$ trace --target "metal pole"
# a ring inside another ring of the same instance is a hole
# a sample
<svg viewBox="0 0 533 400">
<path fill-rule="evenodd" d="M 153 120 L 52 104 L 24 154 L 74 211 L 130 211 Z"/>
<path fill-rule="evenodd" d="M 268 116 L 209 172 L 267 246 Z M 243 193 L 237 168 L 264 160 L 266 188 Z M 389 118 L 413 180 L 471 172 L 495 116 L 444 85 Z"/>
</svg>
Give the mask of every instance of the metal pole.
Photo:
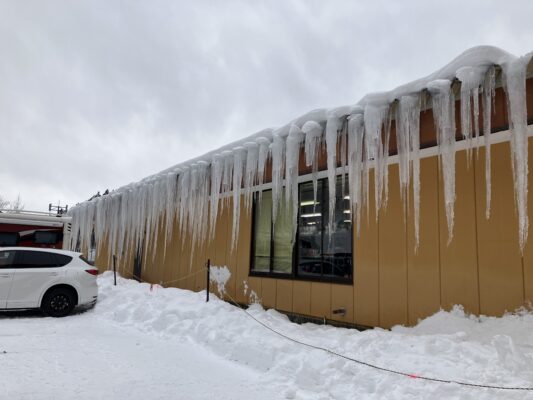
<svg viewBox="0 0 533 400">
<path fill-rule="evenodd" d="M 113 264 L 114 280 L 114 286 L 118 285 L 117 284 L 116 279 L 116 255 L 113 255 Z"/>
<path fill-rule="evenodd" d="M 209 295 L 210 277 L 210 259 L 208 259 L 207 262 L 207 273 L 206 290 L 206 302 L 209 302 Z"/>
</svg>

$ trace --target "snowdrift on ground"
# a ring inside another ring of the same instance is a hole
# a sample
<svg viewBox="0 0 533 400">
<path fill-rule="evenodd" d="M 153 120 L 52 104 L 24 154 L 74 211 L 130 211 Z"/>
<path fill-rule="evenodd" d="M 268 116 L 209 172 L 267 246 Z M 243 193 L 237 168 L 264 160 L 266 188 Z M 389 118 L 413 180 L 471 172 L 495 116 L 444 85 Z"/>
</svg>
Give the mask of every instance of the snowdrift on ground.
<svg viewBox="0 0 533 400">
<path fill-rule="evenodd" d="M 533 399 L 533 392 L 513 391 L 474 388 L 412 379 L 372 369 L 338 357 L 294 343 L 275 334 L 259 324 L 242 310 L 212 296 L 209 303 L 205 303 L 205 293 L 156 286 L 120 278 L 117 287 L 113 286 L 112 273 L 106 272 L 99 278 L 100 296 L 94 312 L 101 317 L 119 324 L 130 326 L 165 340 L 193 342 L 210 350 L 222 357 L 264 372 L 266 384 L 272 383 L 283 388 L 282 397 L 300 399 L 355 398 L 372 399 L 439 399 L 443 398 L 472 399 Z M 290 322 L 286 316 L 273 310 L 265 310 L 254 304 L 247 310 L 251 315 L 270 327 L 297 340 L 323 347 L 378 366 L 404 371 L 411 374 L 483 384 L 510 386 L 533 386 L 533 313 L 523 312 L 499 318 L 468 316 L 458 306 L 450 312 L 441 311 L 412 328 L 396 327 L 389 331 L 377 329 L 360 332 L 356 330 L 309 324 L 298 325 Z"/>
</svg>

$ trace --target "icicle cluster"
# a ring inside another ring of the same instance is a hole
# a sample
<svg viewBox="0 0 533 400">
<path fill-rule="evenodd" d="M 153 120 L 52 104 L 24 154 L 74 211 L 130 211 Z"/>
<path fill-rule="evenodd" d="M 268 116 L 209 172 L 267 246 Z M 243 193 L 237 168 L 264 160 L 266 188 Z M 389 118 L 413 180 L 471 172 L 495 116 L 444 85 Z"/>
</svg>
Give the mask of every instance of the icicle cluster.
<svg viewBox="0 0 533 400">
<path fill-rule="evenodd" d="M 421 103 L 420 94 L 402 96 L 399 100 L 396 115 L 396 132 L 399 161 L 399 176 L 401 196 L 404 204 L 408 204 L 408 190 L 412 175 L 414 224 L 415 230 L 415 250 L 419 245 L 420 196 L 420 113 Z"/>
<path fill-rule="evenodd" d="M 272 215 L 275 220 L 283 197 L 293 216 L 293 238 L 296 231 L 298 204 L 298 178 L 300 158 L 305 156 L 305 165 L 311 167 L 315 202 L 317 194 L 317 180 L 320 154 L 326 154 L 329 188 L 329 229 L 333 229 L 337 193 L 336 176 L 342 174 L 342 196 L 344 196 L 344 173 L 348 175 L 348 190 L 353 218 L 359 233 L 363 210 L 369 208 L 370 170 L 374 170 L 374 181 L 376 217 L 382 207 L 386 207 L 388 196 L 389 143 L 394 120 L 398 156 L 401 197 L 406 208 L 412 191 L 416 249 L 419 243 L 420 191 L 420 114 L 424 107 L 424 100 L 429 93 L 437 134 L 437 145 L 444 185 L 444 198 L 449 240 L 453 238 L 455 191 L 455 163 L 456 141 L 455 110 L 456 94 L 453 88 L 459 88 L 461 132 L 466 143 L 469 163 L 472 158 L 472 147 L 479 147 L 481 131 L 486 151 L 486 216 L 490 215 L 491 192 L 490 175 L 491 118 L 498 65 L 502 70 L 502 84 L 506 93 L 510 126 L 513 175 L 516 206 L 519 218 L 519 239 L 521 250 L 526 245 L 528 229 L 527 199 L 528 153 L 528 139 L 525 87 L 526 70 L 532 55 L 517 58 L 495 48 L 481 47 L 467 52 L 436 73 L 390 92 L 367 96 L 356 106 L 313 111 L 274 131 L 267 130 L 197 159 L 177 166 L 137 183 L 123 187 L 109 194 L 83 203 L 71 209 L 72 225 L 71 248 L 88 248 L 93 234 L 99 249 L 105 242 L 111 254 L 121 255 L 141 249 L 154 257 L 158 241 L 170 242 L 176 226 L 182 241 L 189 236 L 192 250 L 206 239 L 213 239 L 220 208 L 231 203 L 233 208 L 231 247 L 235 246 L 238 237 L 242 198 L 246 212 L 250 212 L 253 193 L 258 192 L 260 202 L 267 165 L 271 165 Z"/>
</svg>

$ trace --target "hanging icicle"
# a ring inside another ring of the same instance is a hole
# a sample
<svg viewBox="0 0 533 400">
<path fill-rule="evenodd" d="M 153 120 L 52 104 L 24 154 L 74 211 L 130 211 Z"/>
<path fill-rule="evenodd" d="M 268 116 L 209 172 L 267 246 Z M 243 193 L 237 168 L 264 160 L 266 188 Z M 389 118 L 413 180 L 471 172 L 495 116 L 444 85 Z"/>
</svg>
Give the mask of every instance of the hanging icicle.
<svg viewBox="0 0 533 400">
<path fill-rule="evenodd" d="M 482 84 L 487 71 L 490 66 L 467 66 L 459 69 L 456 74 L 457 77 L 461 82 L 460 98 L 461 102 L 461 129 L 463 137 L 467 145 L 467 165 L 470 166 L 472 157 L 473 138 L 476 138 L 476 146 L 479 135 L 479 89 Z"/>
<path fill-rule="evenodd" d="M 247 152 L 245 173 L 244 180 L 244 203 L 246 212 L 249 213 L 251 208 L 252 202 L 253 186 L 254 186 L 258 168 L 259 146 L 257 142 L 248 142 L 244 144 Z"/>
<path fill-rule="evenodd" d="M 261 188 L 264 182 L 264 177 L 266 166 L 267 161 L 269 157 L 270 151 L 270 140 L 265 137 L 261 137 L 256 140 L 259 145 L 257 173 L 257 184 L 259 188 L 258 195 L 258 199 L 259 205 L 261 202 L 263 192 Z"/>
<path fill-rule="evenodd" d="M 380 210 L 383 204 L 383 200 L 387 198 L 388 189 L 385 188 L 388 182 L 388 170 L 387 166 L 389 137 L 390 133 L 389 104 L 367 104 L 364 110 L 364 121 L 366 141 L 366 151 L 369 156 L 374 162 L 374 178 L 375 197 L 376 219 L 378 218 Z M 383 126 L 386 130 L 385 135 L 385 140 L 383 140 Z"/>
<path fill-rule="evenodd" d="M 287 208 L 292 204 L 292 241 L 294 242 L 298 225 L 297 221 L 298 213 L 298 183 L 299 161 L 300 147 L 302 139 L 302 132 L 297 125 L 292 124 L 286 142 L 286 175 L 285 196 Z"/>
<path fill-rule="evenodd" d="M 272 220 L 275 221 L 277 216 L 278 206 L 281 198 L 284 163 L 285 151 L 285 137 L 281 136 L 280 134 L 276 133 L 273 138 L 272 149 Z"/>
<path fill-rule="evenodd" d="M 224 169 L 224 160 L 220 154 L 215 154 L 212 159 L 211 165 L 210 198 L 210 211 L 209 234 L 209 239 L 212 240 L 214 239 L 216 225 L 218 213 L 219 202 Z"/>
<path fill-rule="evenodd" d="M 305 158 L 307 167 L 312 166 L 312 175 L 314 202 L 316 205 L 317 199 L 317 185 L 318 159 L 322 140 L 323 128 L 320 124 L 314 121 L 307 121 L 302 127 L 302 131 L 305 136 Z"/>
<path fill-rule="evenodd" d="M 246 149 L 240 145 L 233 150 L 234 159 L 233 174 L 233 182 L 232 186 L 233 192 L 233 222 L 232 227 L 231 250 L 234 250 L 236 243 L 239 229 L 240 215 L 241 190 L 243 174 L 244 174 L 246 157 Z"/>
<path fill-rule="evenodd" d="M 527 119 L 526 96 L 526 72 L 528 64 L 531 58 L 531 54 L 528 55 L 508 62 L 502 65 L 504 76 L 504 89 L 506 93 L 508 114 L 509 118 L 509 125 L 511 133 L 511 153 L 516 207 L 518 211 L 519 227 L 519 243 L 522 254 L 527 241 L 529 224 L 527 211 L 528 175 L 528 136 Z"/>
<path fill-rule="evenodd" d="M 486 219 L 490 219 L 491 201 L 491 127 L 492 107 L 495 96 L 495 69 L 492 65 L 488 70 L 485 76 L 483 84 L 483 94 L 482 98 L 483 116 L 483 130 L 485 150 L 485 171 L 486 193 L 486 209 L 485 213 Z"/>
<path fill-rule="evenodd" d="M 399 165 L 399 175 L 401 196 L 406 208 L 409 200 L 408 191 L 412 173 L 413 191 L 413 204 L 415 235 L 415 251 L 418 249 L 420 240 L 419 233 L 420 207 L 420 112 L 421 102 L 419 94 L 401 96 L 399 100 L 396 116 L 396 132 L 398 149 Z"/>
<path fill-rule="evenodd" d="M 448 80 L 438 80 L 428 83 L 428 89 L 431 95 L 432 102 L 433 116 L 437 133 L 437 141 L 442 173 L 444 182 L 444 194 L 445 208 L 448 231 L 448 244 L 453 239 L 454 217 L 455 191 L 455 99 L 451 87 L 451 82 Z"/>
<path fill-rule="evenodd" d="M 326 134 L 327 168 L 329 201 L 328 202 L 328 228 L 331 233 L 333 230 L 333 224 L 335 216 L 336 190 L 337 147 L 338 134 L 342 127 L 342 121 L 336 114 L 328 117 L 325 130 Z"/>
<path fill-rule="evenodd" d="M 349 194 L 352 214 L 355 218 L 358 236 L 360 232 L 361 216 L 361 211 L 363 207 L 364 198 L 363 193 L 363 167 L 365 164 L 363 159 L 364 155 L 363 149 L 364 139 L 364 120 L 362 114 L 357 114 L 349 117 L 348 124 L 348 170 Z"/>
</svg>

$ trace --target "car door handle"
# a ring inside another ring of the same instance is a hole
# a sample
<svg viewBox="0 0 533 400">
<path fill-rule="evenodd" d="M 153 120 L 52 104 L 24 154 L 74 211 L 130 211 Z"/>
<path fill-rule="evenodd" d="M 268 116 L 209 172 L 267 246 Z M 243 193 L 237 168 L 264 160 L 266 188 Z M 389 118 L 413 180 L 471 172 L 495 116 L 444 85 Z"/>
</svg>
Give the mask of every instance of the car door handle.
<svg viewBox="0 0 533 400">
<path fill-rule="evenodd" d="M 56 272 L 51 272 L 47 275 L 52 276 L 56 276 L 59 274 Z"/>
<path fill-rule="evenodd" d="M 10 274 L 0 274 L 0 277 L 3 278 L 9 278 L 10 276 Z"/>
</svg>

